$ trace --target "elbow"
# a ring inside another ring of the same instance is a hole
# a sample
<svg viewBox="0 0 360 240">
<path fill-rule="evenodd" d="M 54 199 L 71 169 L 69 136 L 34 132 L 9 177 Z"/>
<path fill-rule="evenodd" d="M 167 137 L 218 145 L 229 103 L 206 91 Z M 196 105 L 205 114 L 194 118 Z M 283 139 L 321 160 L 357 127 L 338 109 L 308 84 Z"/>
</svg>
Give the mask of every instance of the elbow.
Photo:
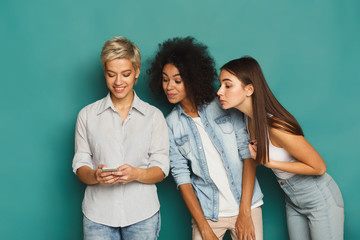
<svg viewBox="0 0 360 240">
<path fill-rule="evenodd" d="M 316 174 L 317 175 L 322 175 L 326 173 L 327 169 L 325 162 L 324 164 L 323 164 L 317 169 Z"/>
</svg>

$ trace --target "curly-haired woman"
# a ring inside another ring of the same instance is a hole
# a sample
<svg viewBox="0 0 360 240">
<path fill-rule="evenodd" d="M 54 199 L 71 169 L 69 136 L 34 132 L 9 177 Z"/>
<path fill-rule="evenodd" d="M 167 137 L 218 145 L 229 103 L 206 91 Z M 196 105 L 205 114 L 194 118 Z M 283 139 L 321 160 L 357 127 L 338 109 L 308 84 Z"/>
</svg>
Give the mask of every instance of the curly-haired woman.
<svg viewBox="0 0 360 240">
<path fill-rule="evenodd" d="M 263 196 L 255 176 L 255 166 L 254 161 L 250 159 L 250 153 L 247 146 L 249 139 L 242 115 L 239 111 L 223 110 L 215 94 L 214 82 L 217 77 L 214 61 L 206 49 L 208 48 L 191 37 L 170 39 L 161 44 L 148 72 L 150 76 L 150 86 L 154 92 L 159 93 L 171 103 L 177 104 L 167 118 L 170 142 L 170 163 L 172 175 L 193 218 L 193 239 L 222 239 L 226 231 L 230 230 L 232 239 L 262 239 L 262 215 L 261 208 Z"/>
</svg>

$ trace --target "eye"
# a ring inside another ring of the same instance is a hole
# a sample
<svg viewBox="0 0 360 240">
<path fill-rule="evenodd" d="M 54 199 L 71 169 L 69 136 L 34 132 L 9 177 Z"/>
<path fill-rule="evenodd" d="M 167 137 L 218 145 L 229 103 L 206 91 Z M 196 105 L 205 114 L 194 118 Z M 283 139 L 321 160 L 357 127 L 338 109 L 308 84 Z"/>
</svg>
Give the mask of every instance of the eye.
<svg viewBox="0 0 360 240">
<path fill-rule="evenodd" d="M 227 84 L 226 83 L 225 88 L 230 88 L 232 86 Z"/>
<path fill-rule="evenodd" d="M 132 74 L 123 74 L 124 77 L 128 77 Z"/>
<path fill-rule="evenodd" d="M 109 76 L 107 77 L 113 78 L 111 77 L 115 77 L 115 75 L 110 73 L 106 74 Z"/>
<path fill-rule="evenodd" d="M 169 80 L 165 78 L 163 78 L 162 81 L 164 82 L 168 82 Z"/>
<path fill-rule="evenodd" d="M 175 80 L 176 85 L 177 84 L 181 84 L 183 82 L 180 80 Z"/>
</svg>

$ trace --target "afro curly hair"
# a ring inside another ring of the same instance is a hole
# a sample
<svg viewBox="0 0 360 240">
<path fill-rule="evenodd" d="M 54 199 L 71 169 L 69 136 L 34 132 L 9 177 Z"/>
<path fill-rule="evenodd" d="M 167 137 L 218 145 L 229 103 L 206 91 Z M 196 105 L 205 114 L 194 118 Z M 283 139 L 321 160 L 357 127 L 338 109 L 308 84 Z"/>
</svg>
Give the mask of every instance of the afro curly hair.
<svg viewBox="0 0 360 240">
<path fill-rule="evenodd" d="M 155 93 L 159 94 L 161 97 L 166 98 L 162 86 L 162 73 L 163 67 L 167 64 L 173 64 L 178 69 L 184 83 L 188 98 L 197 106 L 207 103 L 213 100 L 216 95 L 216 92 L 214 82 L 217 78 L 217 73 L 215 67 L 215 62 L 208 52 L 207 47 L 197 41 L 192 37 L 181 38 L 178 37 L 166 40 L 161 44 L 159 44 L 159 48 L 151 64 L 151 66 L 147 71 L 150 77 L 149 82 L 150 89 Z"/>
</svg>

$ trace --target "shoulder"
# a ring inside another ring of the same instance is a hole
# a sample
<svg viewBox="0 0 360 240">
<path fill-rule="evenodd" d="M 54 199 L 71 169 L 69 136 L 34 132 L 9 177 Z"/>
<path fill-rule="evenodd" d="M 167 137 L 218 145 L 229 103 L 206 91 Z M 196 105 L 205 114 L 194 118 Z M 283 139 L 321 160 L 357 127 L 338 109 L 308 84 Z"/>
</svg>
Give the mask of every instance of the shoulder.
<svg viewBox="0 0 360 240">
<path fill-rule="evenodd" d="M 206 109 L 206 115 L 215 118 L 221 116 L 228 115 L 227 110 L 223 109 L 217 97 L 210 102 L 201 106 L 205 109 Z"/>
<path fill-rule="evenodd" d="M 81 117 L 85 117 L 90 114 L 93 114 L 98 112 L 100 107 L 103 103 L 104 100 L 105 102 L 106 96 L 105 98 L 98 100 L 97 101 L 87 105 L 80 110 L 78 116 Z"/>
<path fill-rule="evenodd" d="M 157 114 L 157 115 L 161 114 L 162 116 L 162 112 L 156 107 L 152 105 L 147 102 L 143 101 L 138 95 L 135 95 L 133 106 L 140 112 L 144 115 L 152 115 Z"/>
<path fill-rule="evenodd" d="M 269 133 L 271 141 L 272 141 L 273 145 L 277 145 L 284 148 L 286 146 L 293 143 L 298 142 L 296 141 L 305 138 L 301 135 L 297 135 L 287 132 L 283 130 L 272 127 L 269 128 Z"/>
<path fill-rule="evenodd" d="M 168 124 L 169 125 L 179 121 L 180 115 L 180 109 L 178 105 L 176 105 L 167 116 L 166 119 L 166 121 Z"/>
</svg>

